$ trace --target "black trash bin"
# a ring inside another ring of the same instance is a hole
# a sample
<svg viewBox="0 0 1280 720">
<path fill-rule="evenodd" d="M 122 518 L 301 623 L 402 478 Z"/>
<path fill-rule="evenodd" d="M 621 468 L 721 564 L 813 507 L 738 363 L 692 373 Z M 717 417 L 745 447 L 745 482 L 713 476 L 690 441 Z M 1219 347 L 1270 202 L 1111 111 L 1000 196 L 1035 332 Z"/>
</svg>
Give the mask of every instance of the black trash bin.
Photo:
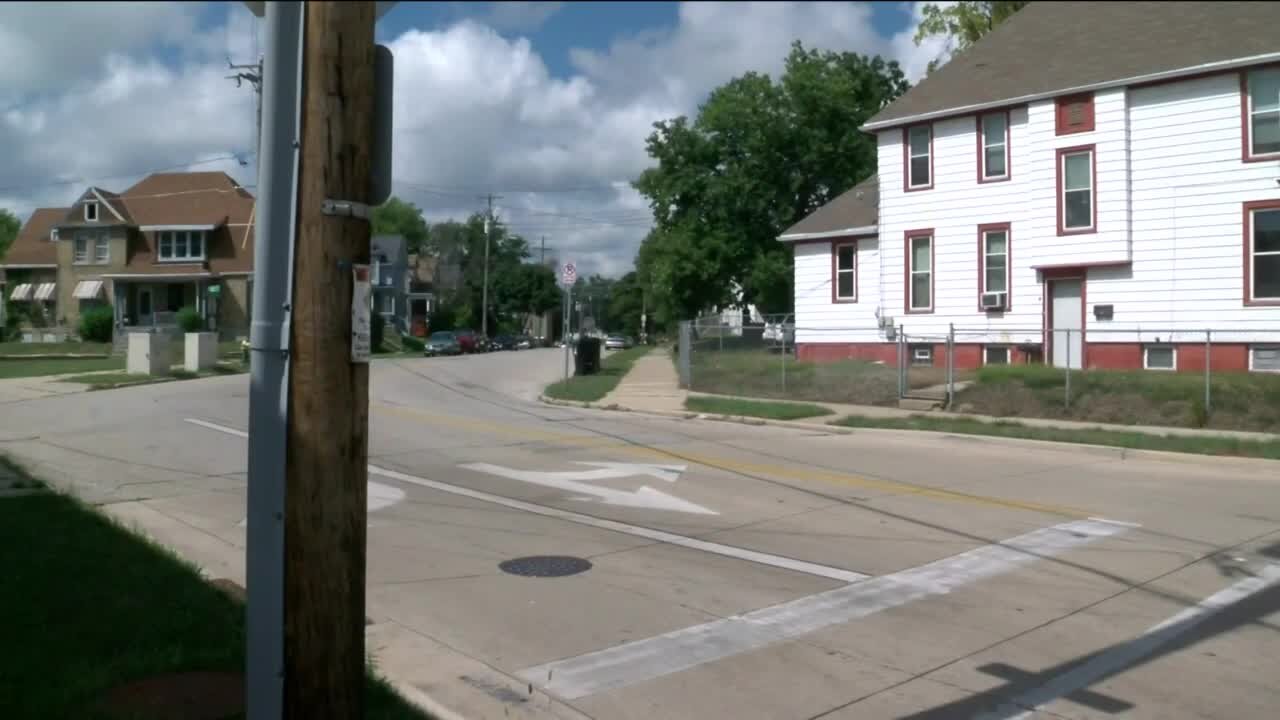
<svg viewBox="0 0 1280 720">
<path fill-rule="evenodd" d="M 577 341 L 575 360 L 575 375 L 588 375 L 598 373 L 600 369 L 601 349 L 602 344 L 599 339 L 591 337 L 582 337 Z"/>
</svg>

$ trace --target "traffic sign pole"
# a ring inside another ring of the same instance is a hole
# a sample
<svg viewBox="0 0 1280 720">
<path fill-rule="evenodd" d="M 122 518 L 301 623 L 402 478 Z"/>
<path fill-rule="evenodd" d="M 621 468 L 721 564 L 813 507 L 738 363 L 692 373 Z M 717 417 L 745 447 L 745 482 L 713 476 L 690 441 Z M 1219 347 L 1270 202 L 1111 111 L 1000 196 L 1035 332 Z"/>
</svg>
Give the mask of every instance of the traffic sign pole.
<svg viewBox="0 0 1280 720">
<path fill-rule="evenodd" d="M 562 337 L 565 346 L 564 363 L 565 370 L 564 375 L 566 379 L 570 376 L 570 341 L 572 325 L 572 289 L 576 279 L 576 266 L 571 262 L 567 262 L 562 269 L 562 281 L 565 287 L 565 299 Z"/>
</svg>

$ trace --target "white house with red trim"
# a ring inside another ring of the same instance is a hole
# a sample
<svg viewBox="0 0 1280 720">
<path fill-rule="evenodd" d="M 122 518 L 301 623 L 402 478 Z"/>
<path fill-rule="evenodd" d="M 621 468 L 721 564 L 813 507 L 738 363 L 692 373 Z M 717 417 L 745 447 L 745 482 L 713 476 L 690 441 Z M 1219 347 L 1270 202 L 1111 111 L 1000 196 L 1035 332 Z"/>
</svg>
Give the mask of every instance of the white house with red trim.
<svg viewBox="0 0 1280 720">
<path fill-rule="evenodd" d="M 806 218 L 779 237 L 795 247 L 796 349 L 803 360 L 896 359 L 895 331 L 924 340 L 918 358 L 940 365 L 945 361 L 942 339 L 955 327 L 957 367 L 1044 360 L 1058 366 L 1204 370 L 1207 339 L 1213 369 L 1280 371 L 1280 45 L 1266 28 L 1280 28 L 1280 3 L 1179 3 L 1174 13 L 1163 3 L 1044 3 L 1032 3 L 873 117 L 861 129 L 877 136 L 878 173 Z"/>
</svg>

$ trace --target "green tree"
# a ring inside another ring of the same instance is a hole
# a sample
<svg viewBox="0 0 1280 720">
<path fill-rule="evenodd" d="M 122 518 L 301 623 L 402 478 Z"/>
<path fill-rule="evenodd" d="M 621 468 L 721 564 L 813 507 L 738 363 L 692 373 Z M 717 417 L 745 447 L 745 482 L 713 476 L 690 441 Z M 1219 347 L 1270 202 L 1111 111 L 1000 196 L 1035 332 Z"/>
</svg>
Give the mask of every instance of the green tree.
<svg viewBox="0 0 1280 720">
<path fill-rule="evenodd" d="M 403 201 L 393 196 L 386 203 L 372 210 L 372 233 L 377 234 L 398 234 L 404 236 L 408 253 L 422 252 L 426 248 L 428 240 L 428 226 L 422 216 L 420 209 L 411 203 Z"/>
<path fill-rule="evenodd" d="M 685 117 L 659 122 L 647 142 L 647 151 L 657 164 L 644 172 L 634 185 L 650 202 L 656 226 L 641 246 L 637 266 L 651 293 L 651 310 L 661 322 L 674 322 L 710 307 L 754 303 L 765 313 L 790 311 L 792 302 L 792 253 L 775 239 L 785 229 L 876 170 L 876 140 L 857 128 L 909 87 L 897 63 L 854 53 L 807 50 L 798 42 L 793 45 L 779 82 L 755 72 L 736 78 L 713 91 L 692 121 Z"/>
<path fill-rule="evenodd" d="M 21 223 L 15 214 L 5 209 L 0 209 L 0 259 L 3 259 L 8 249 L 17 236 L 21 227 Z"/>
<path fill-rule="evenodd" d="M 520 264 L 506 270 L 494 280 L 491 290 L 496 296 L 498 314 L 506 319 L 507 324 L 515 324 L 520 316 L 531 314 L 537 315 L 556 308 L 560 306 L 560 292 L 557 286 L 554 271 L 545 266 L 534 264 Z"/>
<path fill-rule="evenodd" d="M 944 8 L 930 2 L 922 7 L 922 19 L 913 38 L 917 47 L 927 38 L 941 36 L 947 39 L 946 53 L 954 53 L 964 51 L 1002 22 L 1027 5 L 1027 1 L 996 1 L 992 2 L 960 1 Z M 936 58 L 928 64 L 928 72 L 932 72 L 942 64 L 942 58 Z"/>
</svg>

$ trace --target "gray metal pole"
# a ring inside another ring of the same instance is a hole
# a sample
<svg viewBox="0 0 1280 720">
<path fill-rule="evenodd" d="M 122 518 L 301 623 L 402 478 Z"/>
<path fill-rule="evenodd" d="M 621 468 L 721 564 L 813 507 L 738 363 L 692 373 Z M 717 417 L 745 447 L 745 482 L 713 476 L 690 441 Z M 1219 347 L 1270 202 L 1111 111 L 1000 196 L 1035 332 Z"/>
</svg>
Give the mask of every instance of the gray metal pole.
<svg viewBox="0 0 1280 720">
<path fill-rule="evenodd" d="M 492 222 L 492 200 L 490 197 L 489 217 L 486 221 L 485 226 L 485 243 L 483 277 L 482 304 L 482 338 L 488 339 L 487 325 L 488 309 L 488 286 L 489 264 L 490 241 Z"/>
<path fill-rule="evenodd" d="M 279 720 L 283 715 L 284 647 L 284 531 L 289 329 L 293 278 L 293 240 L 295 235 L 302 62 L 304 3 L 295 1 L 267 2 L 265 14 L 266 44 L 263 85 L 264 124 L 261 136 L 254 258 L 253 316 L 250 334 L 251 351 L 248 462 L 247 544 L 246 549 L 247 623 L 246 671 L 248 720 Z"/>
<path fill-rule="evenodd" d="M 903 357 L 903 350 L 901 333 L 900 328 L 896 328 L 895 337 L 896 362 L 897 378 L 898 397 L 902 398 L 904 394 L 903 391 L 903 379 L 902 375 Z"/>
<path fill-rule="evenodd" d="M 1070 350 L 1071 330 L 1069 329 L 1065 331 L 1066 335 L 1066 350 L 1065 355 L 1066 359 L 1065 376 L 1065 384 L 1064 407 L 1070 407 L 1070 386 L 1071 354 Z"/>
<path fill-rule="evenodd" d="M 1205 376 L 1204 403 L 1206 419 L 1211 410 L 1211 330 L 1206 330 L 1205 337 Z"/>
<path fill-rule="evenodd" d="M 955 336 L 954 323 L 949 323 L 947 371 L 946 373 L 947 385 L 947 400 L 946 407 L 949 411 L 953 404 L 954 390 L 955 352 Z"/>
<path fill-rule="evenodd" d="M 564 328 L 562 334 L 565 346 L 564 360 L 565 378 L 570 377 L 570 353 L 572 309 L 572 284 L 566 287 L 566 298 L 564 320 Z"/>
</svg>

